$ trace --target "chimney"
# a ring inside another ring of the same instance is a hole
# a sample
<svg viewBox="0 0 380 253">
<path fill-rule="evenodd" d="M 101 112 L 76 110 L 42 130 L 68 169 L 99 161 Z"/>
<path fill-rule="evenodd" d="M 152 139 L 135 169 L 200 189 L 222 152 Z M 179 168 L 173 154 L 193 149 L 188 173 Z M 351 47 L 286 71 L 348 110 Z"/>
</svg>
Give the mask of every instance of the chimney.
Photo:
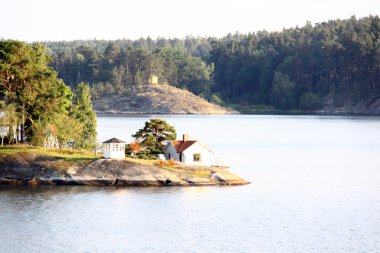
<svg viewBox="0 0 380 253">
<path fill-rule="evenodd" d="M 183 134 L 183 140 L 184 142 L 189 140 L 189 134 Z"/>
</svg>

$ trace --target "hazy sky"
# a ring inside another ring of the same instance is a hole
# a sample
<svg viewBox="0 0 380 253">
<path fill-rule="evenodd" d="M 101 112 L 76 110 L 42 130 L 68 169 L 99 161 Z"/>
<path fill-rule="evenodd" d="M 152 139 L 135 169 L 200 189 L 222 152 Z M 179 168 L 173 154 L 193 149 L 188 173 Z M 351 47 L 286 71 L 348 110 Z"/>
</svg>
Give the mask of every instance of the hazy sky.
<svg viewBox="0 0 380 253">
<path fill-rule="evenodd" d="M 128 38 L 133 39 L 149 36 L 153 38 L 159 36 L 169 38 L 177 37 L 182 38 L 187 35 L 200 36 L 210 35 L 220 37 L 237 31 L 245 33 L 263 30 L 273 31 L 298 25 L 303 26 L 308 20 L 314 23 L 340 18 L 345 19 L 354 14 L 358 18 L 371 14 L 380 15 L 380 0 L 289 0 L 285 1 L 277 0 L 218 0 L 133 0 L 30 0 L 0 0 L 0 37 L 7 39 L 17 39 L 27 41 L 65 40 L 86 39 L 117 39 Z"/>
</svg>

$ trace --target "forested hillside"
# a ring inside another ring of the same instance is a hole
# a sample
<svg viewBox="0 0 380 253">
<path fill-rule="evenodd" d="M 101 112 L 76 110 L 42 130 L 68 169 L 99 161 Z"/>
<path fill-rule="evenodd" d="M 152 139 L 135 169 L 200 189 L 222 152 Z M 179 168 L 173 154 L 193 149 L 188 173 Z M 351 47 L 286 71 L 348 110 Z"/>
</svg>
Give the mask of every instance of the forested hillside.
<svg viewBox="0 0 380 253">
<path fill-rule="evenodd" d="M 160 83 L 166 83 L 181 88 L 187 89 L 198 95 L 209 96 L 210 88 L 212 84 L 213 65 L 208 64 L 199 57 L 201 55 L 207 56 L 211 48 L 211 43 L 205 39 L 197 38 L 188 38 L 184 40 L 175 39 L 171 40 L 163 39 L 152 40 L 148 38 L 135 41 L 126 40 L 112 41 L 96 41 L 54 42 L 45 43 L 52 49 L 53 66 L 59 73 L 59 75 L 66 83 L 72 87 L 81 82 L 86 82 L 92 85 L 95 98 L 116 93 L 120 95 L 126 92 L 131 87 L 147 83 L 152 74 L 158 76 Z"/>
<path fill-rule="evenodd" d="M 380 97 L 380 17 L 370 16 L 361 19 L 335 20 L 312 25 L 309 21 L 305 26 L 287 29 L 280 32 L 261 32 L 246 34 L 230 34 L 222 38 L 201 38 L 169 39 L 159 38 L 154 40 L 150 38 L 136 40 L 55 42 L 47 42 L 54 60 L 53 66 L 66 83 L 73 87 L 82 81 L 90 84 L 95 98 L 117 93 L 124 94 L 130 87 L 146 83 L 152 74 L 158 76 L 160 82 L 187 89 L 212 101 L 245 106 L 262 105 L 281 110 L 299 109 L 304 110 L 316 110 L 327 104 L 337 107 L 347 104 L 352 105 L 365 100 L 364 107 L 369 106 Z"/>
</svg>

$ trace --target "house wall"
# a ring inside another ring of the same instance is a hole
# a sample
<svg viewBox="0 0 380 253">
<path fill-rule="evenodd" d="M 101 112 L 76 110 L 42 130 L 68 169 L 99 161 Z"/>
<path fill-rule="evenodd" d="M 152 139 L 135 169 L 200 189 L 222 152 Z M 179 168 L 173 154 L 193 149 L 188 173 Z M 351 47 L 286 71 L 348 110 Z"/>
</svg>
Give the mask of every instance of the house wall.
<svg viewBox="0 0 380 253">
<path fill-rule="evenodd" d="M 168 159 L 172 158 L 176 161 L 179 161 L 179 155 L 176 150 L 174 146 L 170 143 L 169 143 L 165 150 L 165 156 L 166 160 L 170 160 Z M 170 153 L 170 157 L 169 155 Z"/>
<path fill-rule="evenodd" d="M 115 144 L 111 143 L 113 144 L 103 144 L 104 154 L 104 158 L 109 159 L 124 159 L 125 157 L 125 146 L 124 142 L 122 145 L 121 143 Z"/>
<path fill-rule="evenodd" d="M 196 165 L 209 166 L 213 165 L 214 161 L 214 153 L 203 146 L 197 142 L 192 145 L 182 153 L 182 162 L 191 165 Z M 165 152 L 165 157 L 168 161 L 171 157 L 172 158 L 176 161 L 180 161 L 180 154 L 178 154 L 176 150 L 172 144 L 169 144 L 166 149 Z M 196 153 L 201 154 L 201 161 L 194 161 L 194 154 L 198 154 Z M 170 158 L 169 156 L 170 153 Z"/>
<path fill-rule="evenodd" d="M 195 143 L 183 152 L 183 162 L 190 165 L 194 165 L 211 166 L 214 162 L 214 153 L 203 146 L 202 146 L 199 142 Z M 194 154 L 201 154 L 201 160 L 199 161 L 194 161 Z"/>
</svg>

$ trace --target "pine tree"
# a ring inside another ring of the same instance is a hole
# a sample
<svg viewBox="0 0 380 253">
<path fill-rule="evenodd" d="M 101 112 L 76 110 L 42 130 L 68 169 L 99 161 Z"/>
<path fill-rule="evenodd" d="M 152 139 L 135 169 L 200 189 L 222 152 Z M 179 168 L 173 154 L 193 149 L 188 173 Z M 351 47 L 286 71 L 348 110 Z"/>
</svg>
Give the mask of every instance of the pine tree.
<svg viewBox="0 0 380 253">
<path fill-rule="evenodd" d="M 91 98 L 90 89 L 89 85 L 82 83 L 80 83 L 77 88 L 75 94 L 73 101 L 71 112 L 71 116 L 79 121 L 83 126 L 83 132 L 81 137 L 74 143 L 74 147 L 77 147 L 86 149 L 90 149 L 95 148 L 96 144 L 96 114 L 93 109 Z"/>
<path fill-rule="evenodd" d="M 150 122 L 145 122 L 145 126 L 133 135 L 132 135 L 141 146 L 141 152 L 145 157 L 150 158 L 157 158 L 158 154 L 163 153 L 163 148 L 165 141 L 172 140 L 176 139 L 176 132 L 174 127 L 168 124 L 165 120 L 159 119 L 150 119 Z M 144 156 L 141 157 L 144 158 Z"/>
</svg>

